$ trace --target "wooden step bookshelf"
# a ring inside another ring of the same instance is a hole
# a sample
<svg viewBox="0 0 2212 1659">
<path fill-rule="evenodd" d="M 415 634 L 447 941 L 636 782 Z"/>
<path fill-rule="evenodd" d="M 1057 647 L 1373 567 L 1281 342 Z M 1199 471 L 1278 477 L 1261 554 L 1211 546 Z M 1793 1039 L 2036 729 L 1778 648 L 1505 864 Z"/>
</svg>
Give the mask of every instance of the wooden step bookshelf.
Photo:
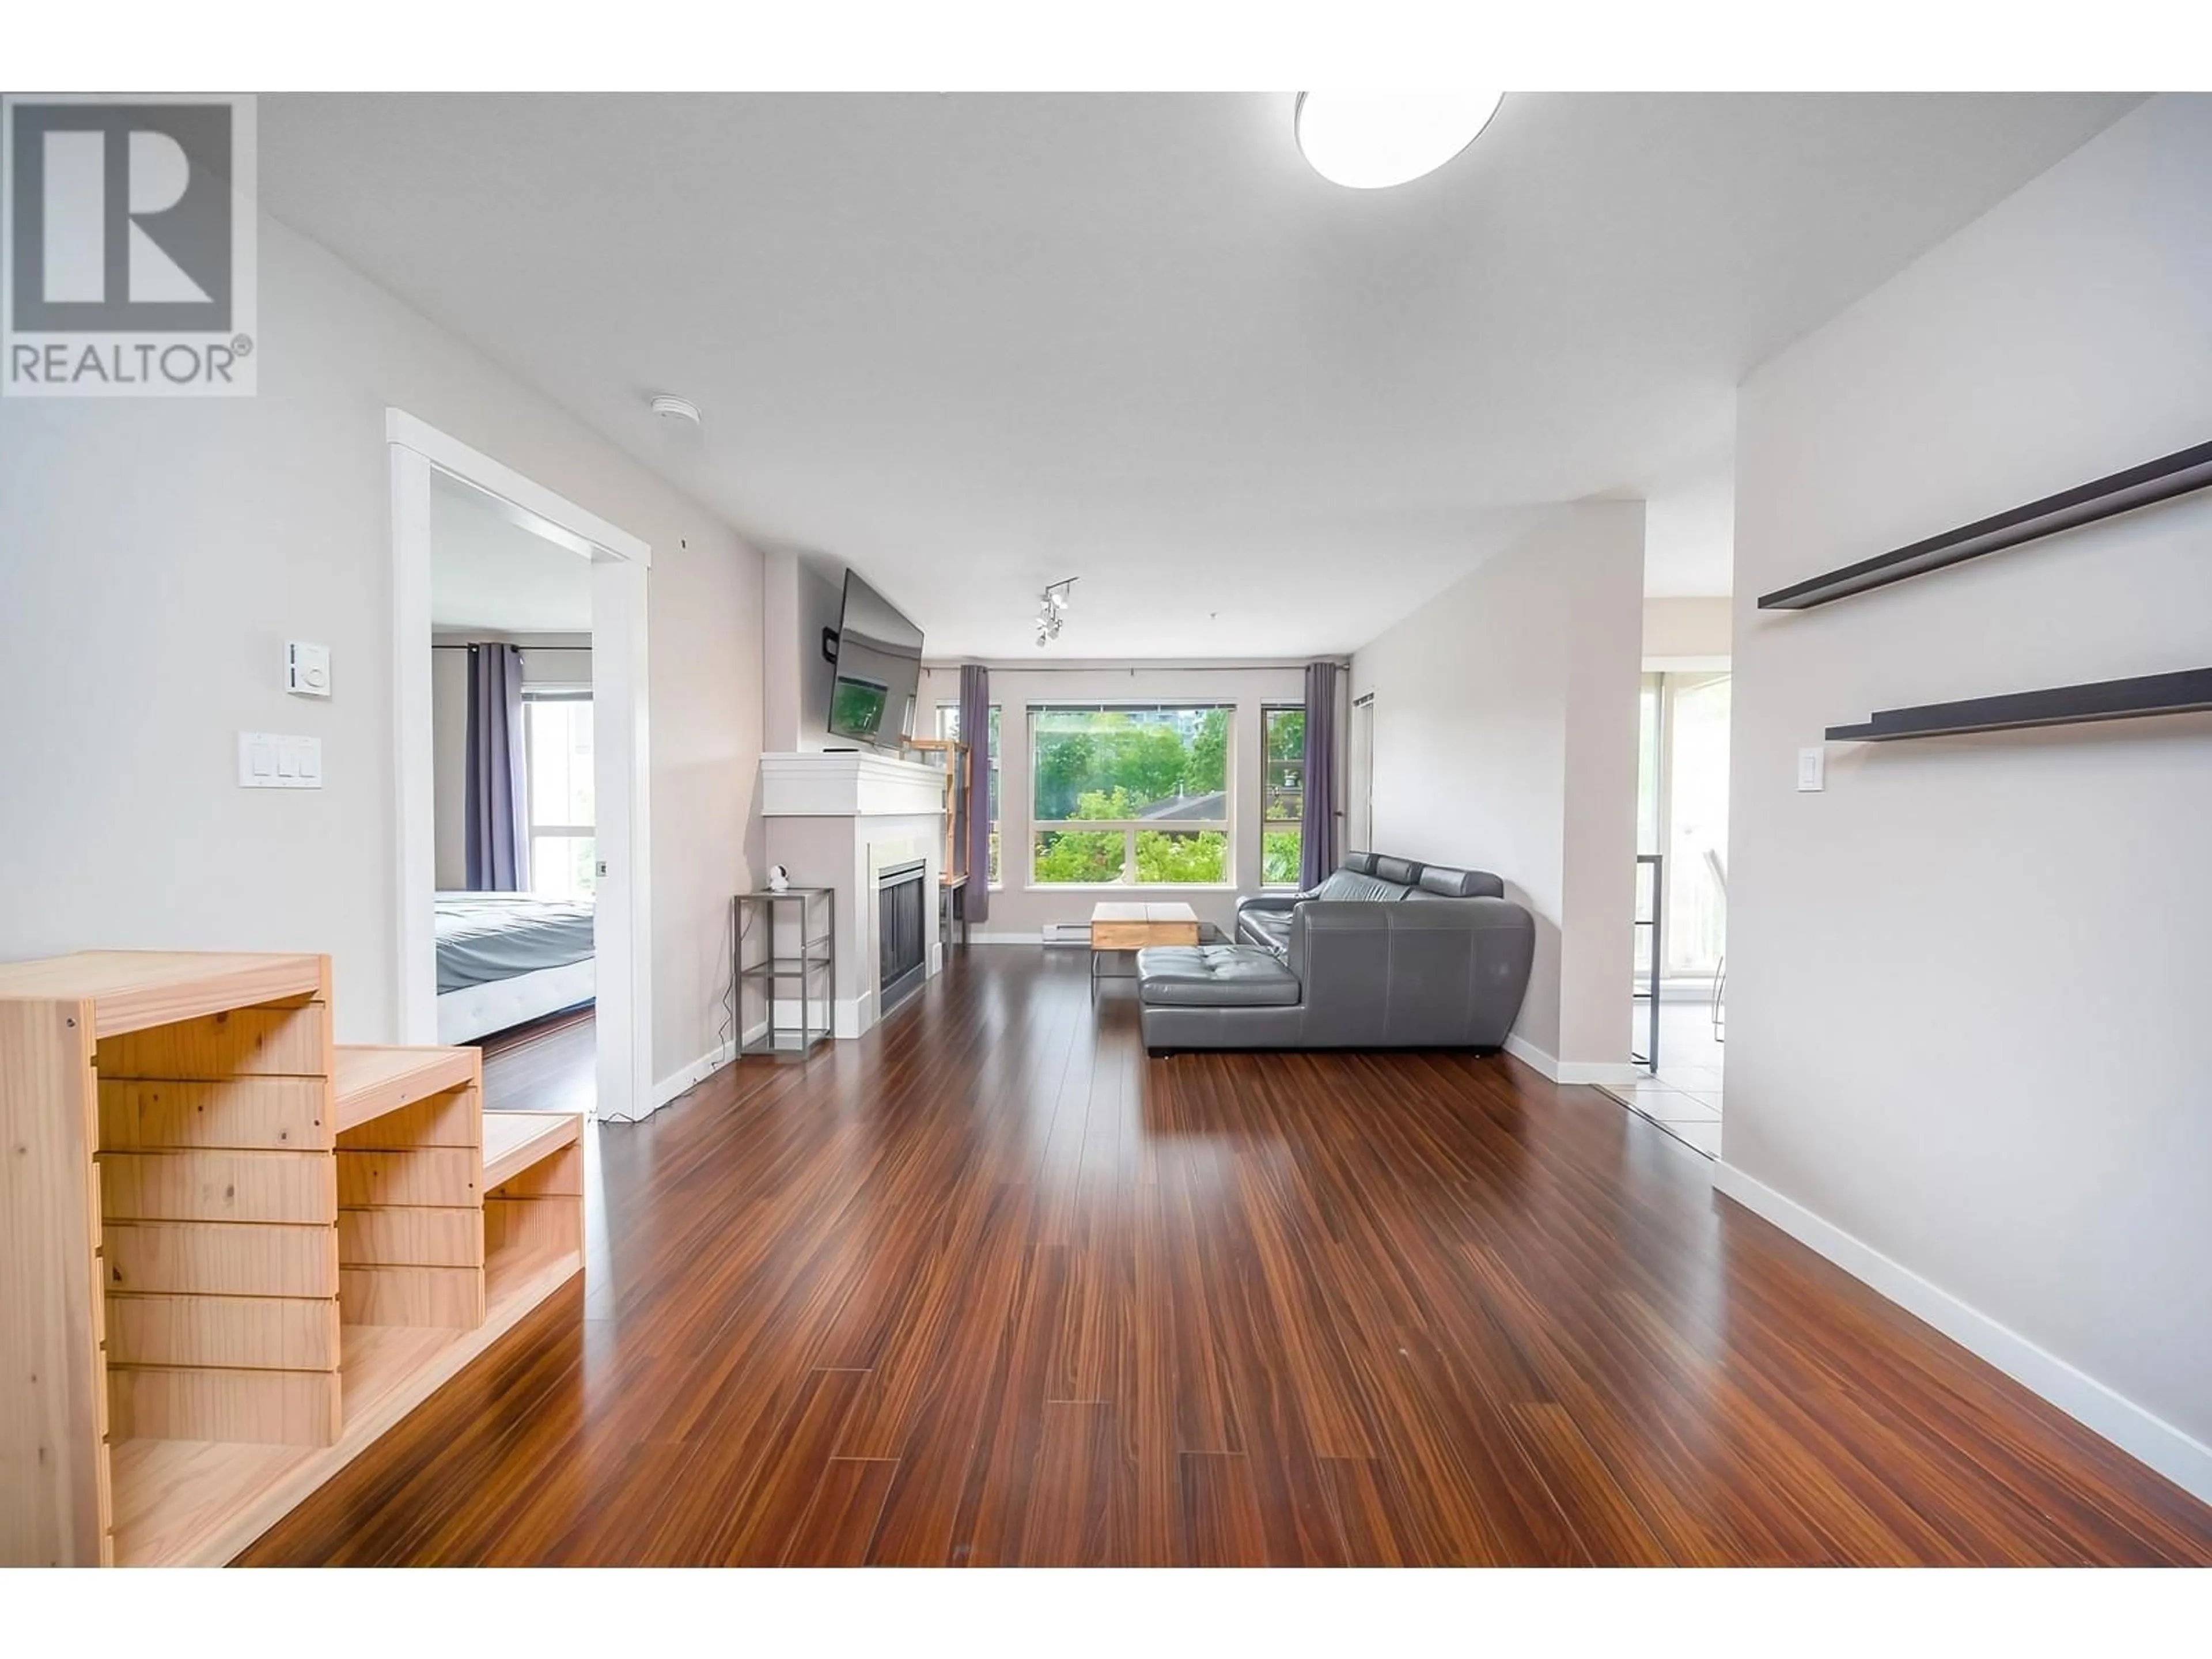
<svg viewBox="0 0 2212 1659">
<path fill-rule="evenodd" d="M 483 1113 L 479 1054 L 473 1048 L 340 1048 L 331 1041 L 330 962 L 324 956 L 94 952 L 0 967 L 0 1129 L 9 1153 L 0 1180 L 0 1565 L 213 1565 L 229 1560 L 580 1270 L 583 1239 L 581 1122 L 574 1115 Z"/>
</svg>

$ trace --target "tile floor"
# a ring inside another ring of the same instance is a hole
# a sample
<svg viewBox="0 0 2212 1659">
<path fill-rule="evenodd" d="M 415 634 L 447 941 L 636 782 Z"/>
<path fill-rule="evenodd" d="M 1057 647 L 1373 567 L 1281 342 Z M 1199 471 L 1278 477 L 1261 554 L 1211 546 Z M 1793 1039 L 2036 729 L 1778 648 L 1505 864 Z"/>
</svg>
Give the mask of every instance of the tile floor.
<svg viewBox="0 0 2212 1659">
<path fill-rule="evenodd" d="M 1714 1036 L 1708 1003 L 1702 998 L 1669 999 L 1662 1002 L 1657 1073 L 1633 1085 L 1604 1085 L 1606 1091 L 1704 1155 L 1717 1158 L 1720 1148 L 1724 1045 Z M 1647 1040 L 1648 1005 L 1633 1003 L 1634 1043 L 1640 1051 Z"/>
</svg>

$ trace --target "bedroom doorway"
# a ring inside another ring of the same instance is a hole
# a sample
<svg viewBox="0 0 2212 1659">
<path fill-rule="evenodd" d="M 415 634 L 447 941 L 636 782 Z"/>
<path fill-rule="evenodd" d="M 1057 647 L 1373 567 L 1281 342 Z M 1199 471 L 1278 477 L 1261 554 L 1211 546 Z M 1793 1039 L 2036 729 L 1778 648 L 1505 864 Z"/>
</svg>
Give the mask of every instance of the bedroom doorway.
<svg viewBox="0 0 2212 1659">
<path fill-rule="evenodd" d="M 476 1043 L 485 1049 L 486 1105 L 585 1110 L 613 1121 L 639 1119 L 652 1110 L 645 595 L 650 550 L 645 543 L 400 410 L 386 412 L 392 492 L 399 878 L 397 932 L 401 1041 Z"/>
</svg>

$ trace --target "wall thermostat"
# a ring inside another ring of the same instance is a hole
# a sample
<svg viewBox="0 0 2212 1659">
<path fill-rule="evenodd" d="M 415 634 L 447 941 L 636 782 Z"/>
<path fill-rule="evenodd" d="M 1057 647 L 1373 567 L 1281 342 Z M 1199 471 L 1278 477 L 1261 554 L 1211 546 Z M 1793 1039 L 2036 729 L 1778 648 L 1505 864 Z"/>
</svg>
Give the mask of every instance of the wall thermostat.
<svg viewBox="0 0 2212 1659">
<path fill-rule="evenodd" d="M 331 696 L 330 649 L 323 645 L 294 641 L 287 644 L 287 691 L 294 695 L 326 698 Z"/>
</svg>

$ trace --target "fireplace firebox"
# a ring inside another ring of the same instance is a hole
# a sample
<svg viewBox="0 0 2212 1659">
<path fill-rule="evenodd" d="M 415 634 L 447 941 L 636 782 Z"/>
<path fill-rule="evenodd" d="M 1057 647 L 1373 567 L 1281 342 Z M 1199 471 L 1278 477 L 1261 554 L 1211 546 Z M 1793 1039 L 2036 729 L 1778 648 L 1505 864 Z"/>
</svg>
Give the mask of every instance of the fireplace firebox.
<svg viewBox="0 0 2212 1659">
<path fill-rule="evenodd" d="M 880 944 L 878 1017 L 887 1012 L 926 981 L 927 969 L 927 907 L 925 892 L 926 861 L 918 860 L 883 868 L 878 873 L 877 892 L 878 929 Z"/>
</svg>

